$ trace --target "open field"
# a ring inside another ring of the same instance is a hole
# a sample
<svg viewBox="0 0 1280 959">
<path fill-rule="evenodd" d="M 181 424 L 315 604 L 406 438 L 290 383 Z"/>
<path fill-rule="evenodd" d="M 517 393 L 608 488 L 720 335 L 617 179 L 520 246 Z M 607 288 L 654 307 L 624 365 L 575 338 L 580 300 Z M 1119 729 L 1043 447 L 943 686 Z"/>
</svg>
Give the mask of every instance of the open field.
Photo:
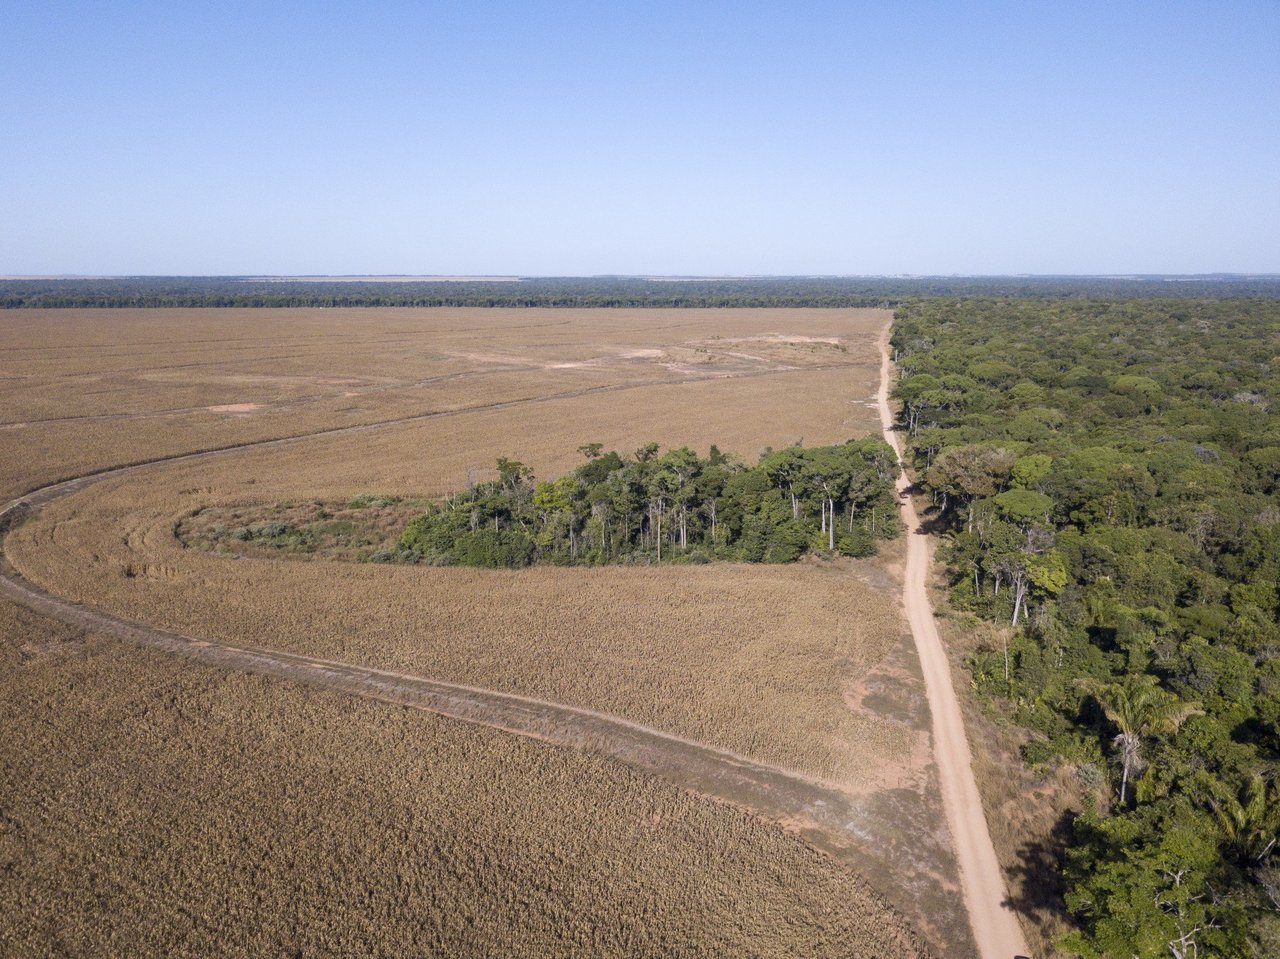
<svg viewBox="0 0 1280 959">
<path fill-rule="evenodd" d="M 500 359 L 545 368 L 585 362 L 548 379 L 530 378 L 546 394 L 574 391 L 576 376 L 598 386 L 640 384 L 659 378 L 681 350 L 699 357 L 682 337 L 692 334 L 738 356 L 704 361 L 743 373 L 764 366 L 777 376 L 705 376 L 681 385 L 643 386 L 453 414 L 151 470 L 141 485 L 131 477 L 67 498 L 10 539 L 9 554 L 26 575 L 45 588 L 160 626 L 538 695 L 619 713 L 827 778 L 862 783 L 889 757 L 916 749 L 917 732 L 848 711 L 843 693 L 888 651 L 901 629 L 893 595 L 858 582 L 840 567 L 744 568 L 719 566 L 694 570 L 531 570 L 516 574 L 229 561 L 184 549 L 173 535 L 173 523 L 197 507 L 352 496 L 364 492 L 435 496 L 459 487 L 502 455 L 514 455 L 550 476 L 576 462 L 575 447 L 590 439 L 628 450 L 651 438 L 704 448 L 712 442 L 752 458 L 759 448 L 805 438 L 816 443 L 868 431 L 874 413 L 856 402 L 874 392 L 876 368 L 864 352 L 883 316 L 862 311 L 574 314 L 387 311 L 378 329 L 430 320 L 429 346 L 450 354 L 460 341 L 492 368 Z M 256 353 L 237 310 L 214 352 L 240 356 L 234 373 L 210 374 L 207 364 L 159 397 L 148 398 L 149 372 L 131 387 L 111 391 L 123 411 L 174 406 L 176 393 L 214 405 L 237 398 L 267 406 L 321 387 L 281 377 L 274 395 L 230 393 L 223 379 L 271 365 L 259 355 L 287 331 L 275 332 Z M 312 363 L 322 380 L 368 378 L 379 354 L 324 311 L 310 311 L 318 345 L 293 369 L 296 378 Z M 118 363 L 124 369 L 167 367 L 174 360 L 173 328 L 217 321 L 197 311 L 164 325 L 147 315 L 124 315 L 124 337 L 147 345 Z M 103 460 L 140 426 L 139 457 L 151 456 L 150 429 L 191 443 L 183 424 L 156 417 L 97 425 Z M 78 384 L 92 356 L 68 345 L 67 378 Z M 63 394 L 63 415 L 90 402 L 83 383 Z M 300 430 L 327 426 L 321 409 L 294 411 Z M 43 458 L 14 455 L 28 471 Z M 417 414 L 394 405 L 379 415 Z M 303 333 L 287 330 L 294 350 Z M 5 443 L 26 431 L 0 432 Z M 829 353 L 844 365 L 828 370 Z"/>
<path fill-rule="evenodd" d="M 868 430 L 852 397 L 874 393 L 877 369 L 866 361 L 847 368 L 773 376 L 700 379 L 680 386 L 645 386 L 450 415 L 150 469 L 60 500 L 9 539 L 8 554 L 25 576 L 53 593 L 181 633 L 265 646 L 530 695 L 617 714 L 845 785 L 863 786 L 898 778 L 897 761 L 921 752 L 923 733 L 897 722 L 849 710 L 845 693 L 887 654 L 902 631 L 896 599 L 874 563 L 770 567 L 716 565 L 683 569 L 533 569 L 517 572 L 290 563 L 276 560 L 234 561 L 185 549 L 173 533 L 176 523 L 197 508 L 349 497 L 368 492 L 436 496 L 459 488 L 503 454 L 515 456 L 549 477 L 581 460 L 575 448 L 590 439 L 629 450 L 652 438 L 705 448 L 713 442 L 753 459 L 758 449 L 804 437 L 817 443 Z M 718 340 L 767 357 L 799 350 L 801 368 L 815 340 L 827 350 L 838 336 L 811 320 L 770 334 L 760 316 L 711 315 Z M 601 354 L 598 343 L 559 345 L 556 363 Z M 636 347 L 621 352 L 647 354 L 634 363 L 655 368 L 675 347 Z M 490 357 L 515 353 L 515 347 L 493 331 L 479 350 Z M 620 384 L 651 379 L 625 364 L 606 367 Z M 659 314 L 642 316 L 651 326 L 666 332 Z M 699 324 L 682 316 L 681 333 Z"/>
<path fill-rule="evenodd" d="M 286 436 L 320 435 L 155 466 L 104 481 L 50 503 L 7 538 L 6 554 L 24 576 L 55 595 L 188 636 L 274 648 L 591 708 L 833 784 L 871 808 L 896 810 L 872 845 L 905 849 L 913 861 L 904 874 L 933 876 L 926 886 L 893 890 L 895 876 L 868 876 L 956 955 L 972 948 L 954 916 L 954 876 L 939 808 L 919 675 L 904 640 L 895 582 L 879 561 L 810 562 L 790 567 L 538 568 L 515 573 L 218 557 L 182 547 L 174 528 L 195 510 L 343 499 L 366 493 L 436 497 L 487 473 L 496 456 L 513 456 L 551 477 L 576 463 L 576 447 L 591 440 L 628 451 L 649 440 L 704 449 L 712 443 L 752 460 L 766 446 L 837 441 L 875 431 L 876 337 L 888 315 L 872 311 L 349 311 L 77 313 L 50 335 L 51 348 L 5 367 L 13 420 L 0 430 L 3 482 L 11 491 L 118 463 Z M 120 316 L 122 347 L 101 364 L 88 336 Z M 197 354 L 184 344 L 189 337 L 208 342 Z"/>
<path fill-rule="evenodd" d="M 140 503 L 137 482 L 56 503 L 10 537 L 9 556 L 29 579 L 57 595 L 183 634 L 274 648 L 544 698 L 615 714 L 848 786 L 878 782 L 894 762 L 921 747 L 921 732 L 892 720 L 850 711 L 844 693 L 889 653 L 901 631 L 894 595 L 857 579 L 855 562 L 767 566 L 722 563 L 696 567 L 532 568 L 518 572 L 258 559 L 235 560 L 184 549 L 173 537 L 174 516 L 181 513 L 184 497 L 155 499 L 158 483 L 146 483 L 145 503 Z M 179 470 L 173 482 L 184 488 L 193 478 Z"/>
<path fill-rule="evenodd" d="M 786 394 L 802 379 L 798 397 L 771 422 L 761 422 L 756 441 L 742 437 L 750 454 L 766 442 L 825 441 L 874 430 L 874 414 L 857 393 L 861 383 L 873 390 L 875 364 L 868 348 L 889 314 L 875 310 L 609 310 L 337 309 L 238 310 L 37 310 L 0 312 L 0 489 L 8 493 L 111 465 L 199 449 L 391 419 L 594 395 L 652 385 L 733 386 L 727 398 L 755 395 L 752 386 Z M 679 388 L 665 412 L 682 411 L 676 423 L 651 419 L 641 441 L 683 442 L 672 428 L 695 422 L 700 394 L 684 394 Z M 630 408 L 644 423 L 651 396 L 635 398 Z M 544 458 L 559 447 L 544 418 Z M 691 440 L 701 436 L 696 427 L 679 431 Z M 804 398 L 821 404 L 805 412 Z"/>
<path fill-rule="evenodd" d="M 601 955 L 918 956 L 924 953 L 911 931 L 858 878 L 777 828 L 606 761 L 409 711 L 198 664 L 52 626 L 9 604 L 0 604 L 0 798 L 1 953 L 16 957 L 54 955 Z"/>
</svg>

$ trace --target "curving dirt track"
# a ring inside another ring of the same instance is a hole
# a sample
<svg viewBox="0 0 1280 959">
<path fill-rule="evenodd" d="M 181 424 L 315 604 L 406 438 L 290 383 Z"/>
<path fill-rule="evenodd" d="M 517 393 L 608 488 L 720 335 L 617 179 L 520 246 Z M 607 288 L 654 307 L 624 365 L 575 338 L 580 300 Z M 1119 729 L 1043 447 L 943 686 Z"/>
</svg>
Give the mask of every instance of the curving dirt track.
<svg viewBox="0 0 1280 959">
<path fill-rule="evenodd" d="M 0 508 L 0 594 L 45 615 L 88 630 L 190 656 L 212 664 L 340 689 L 355 695 L 417 708 L 570 747 L 592 750 L 786 825 L 817 847 L 852 865 L 898 908 L 911 917 L 945 956 L 973 954 L 970 924 L 983 957 L 1010 957 L 1025 950 L 1013 913 L 999 906 L 1005 895 L 970 768 L 968 747 L 942 647 L 934 629 L 931 648 L 924 633 L 933 629 L 924 583 L 929 544 L 913 535 L 908 554 L 906 604 L 925 673 L 947 813 L 956 842 L 970 922 L 966 925 L 959 904 L 940 906 L 938 892 L 952 878 L 919 866 L 923 862 L 948 863 L 953 857 L 922 830 L 917 837 L 886 842 L 884 836 L 903 837 L 901 800 L 890 792 L 855 796 L 790 772 L 612 716 L 546 701 L 260 648 L 204 640 L 149 627 L 53 596 L 24 580 L 3 555 L 3 536 L 32 510 L 95 483 L 164 464 L 228 455 L 244 449 L 304 442 L 314 436 L 361 431 L 460 411 L 423 414 L 166 458 L 87 475 L 36 490 Z M 879 399 L 887 437 L 893 443 L 888 410 L 889 365 L 886 330 L 880 343 L 883 359 Z M 913 530 L 918 525 L 909 500 L 904 503 L 904 516 Z M 496 407 L 547 400 L 548 396 L 492 404 Z"/>
<path fill-rule="evenodd" d="M 961 711 L 953 687 L 948 657 L 934 622 L 934 612 L 926 587 L 932 550 L 928 535 L 923 531 L 909 491 L 910 483 L 903 469 L 896 481 L 903 518 L 910 532 L 906 564 L 903 601 L 925 679 L 933 727 L 934 751 L 942 787 L 944 806 L 955 846 L 965 903 L 980 955 L 985 959 L 1007 959 L 1029 953 L 1018 919 L 1008 904 L 1007 890 L 991 839 L 973 771 L 971 755 Z M 886 328 L 880 340 L 882 363 L 878 400 L 885 439 L 894 447 L 901 467 L 902 447 L 893 427 L 889 398 L 891 363 L 888 347 L 890 328 Z"/>
</svg>

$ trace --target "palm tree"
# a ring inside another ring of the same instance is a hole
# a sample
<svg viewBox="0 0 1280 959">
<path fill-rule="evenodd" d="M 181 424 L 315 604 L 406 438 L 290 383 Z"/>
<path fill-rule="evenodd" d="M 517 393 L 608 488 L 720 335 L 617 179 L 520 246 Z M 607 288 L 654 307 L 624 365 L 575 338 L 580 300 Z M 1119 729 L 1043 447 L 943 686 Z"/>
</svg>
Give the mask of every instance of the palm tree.
<svg viewBox="0 0 1280 959">
<path fill-rule="evenodd" d="M 1255 862 L 1264 860 L 1275 848 L 1280 827 L 1280 783 L 1267 783 L 1262 775 L 1256 774 L 1236 794 L 1226 785 L 1203 772 L 1197 778 L 1210 808 L 1217 818 L 1223 837 L 1243 856 Z"/>
<path fill-rule="evenodd" d="M 1091 679 L 1080 680 L 1078 684 L 1097 701 L 1106 716 L 1119 730 L 1113 741 L 1121 752 L 1123 770 L 1119 802 L 1124 805 L 1130 773 L 1142 768 L 1141 750 L 1144 738 L 1153 735 L 1166 735 L 1175 732 L 1189 716 L 1202 713 L 1197 704 L 1184 702 L 1160 687 L 1157 678 L 1148 674 L 1129 674 L 1120 683 L 1104 683 Z"/>
</svg>

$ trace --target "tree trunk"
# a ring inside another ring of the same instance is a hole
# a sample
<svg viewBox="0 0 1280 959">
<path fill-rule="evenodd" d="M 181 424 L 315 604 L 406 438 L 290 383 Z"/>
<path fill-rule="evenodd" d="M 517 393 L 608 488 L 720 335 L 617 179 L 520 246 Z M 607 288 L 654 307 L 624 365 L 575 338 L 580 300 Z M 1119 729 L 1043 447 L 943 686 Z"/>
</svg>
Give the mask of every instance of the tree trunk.
<svg viewBox="0 0 1280 959">
<path fill-rule="evenodd" d="M 1025 574 L 1020 573 L 1015 575 L 1014 580 L 1012 585 L 1014 590 L 1014 606 L 1011 626 L 1016 627 L 1018 624 L 1021 609 L 1025 602 L 1025 597 L 1027 589 Z"/>
<path fill-rule="evenodd" d="M 828 502 L 828 509 L 830 510 L 831 520 L 827 525 L 828 539 L 828 547 L 830 551 L 834 551 L 834 501 L 829 499 Z"/>
</svg>

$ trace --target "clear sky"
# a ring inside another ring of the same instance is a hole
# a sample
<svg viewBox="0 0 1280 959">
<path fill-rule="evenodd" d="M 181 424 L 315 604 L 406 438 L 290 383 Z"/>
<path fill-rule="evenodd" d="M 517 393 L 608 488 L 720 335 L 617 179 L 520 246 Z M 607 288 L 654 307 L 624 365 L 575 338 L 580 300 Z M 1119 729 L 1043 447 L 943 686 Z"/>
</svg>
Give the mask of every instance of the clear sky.
<svg viewBox="0 0 1280 959">
<path fill-rule="evenodd" d="M 1280 2 L 899 2 L 404 3 L 0 1 L 0 274 L 748 274 L 1280 272 Z"/>
</svg>

